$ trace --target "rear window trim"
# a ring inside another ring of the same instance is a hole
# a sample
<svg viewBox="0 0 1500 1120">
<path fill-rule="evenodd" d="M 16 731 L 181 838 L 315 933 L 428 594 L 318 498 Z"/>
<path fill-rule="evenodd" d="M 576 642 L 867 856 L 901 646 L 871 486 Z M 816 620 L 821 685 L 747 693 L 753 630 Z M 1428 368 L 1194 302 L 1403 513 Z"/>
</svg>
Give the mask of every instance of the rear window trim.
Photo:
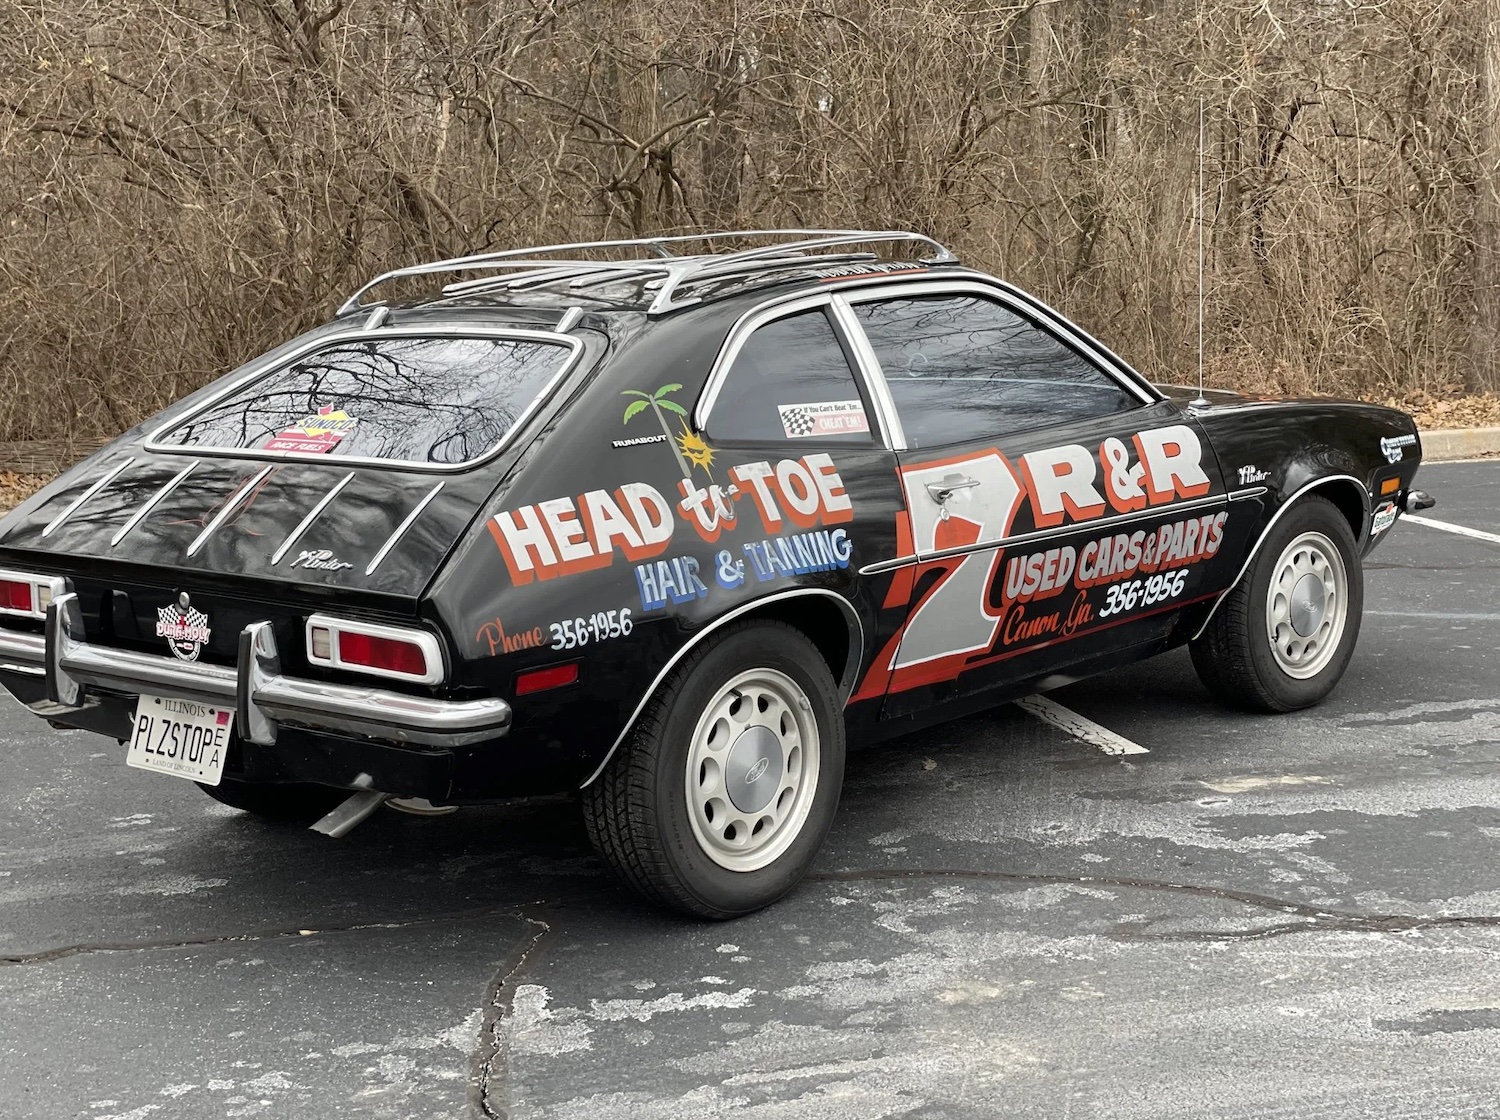
<svg viewBox="0 0 1500 1120">
<path fill-rule="evenodd" d="M 432 325 L 421 327 L 401 327 L 367 330 L 356 328 L 324 334 L 272 360 L 262 361 L 194 409 L 155 429 L 148 437 L 144 449 L 157 453 L 232 458 L 277 462 L 306 462 L 449 474 L 470 471 L 489 462 L 508 450 L 517 434 L 551 400 L 557 389 L 576 368 L 586 346 L 578 337 L 545 330 Z M 346 343 L 411 338 L 469 338 L 534 342 L 566 347 L 570 353 L 495 445 L 479 456 L 456 464 L 354 455 L 335 456 L 253 448 L 225 448 L 161 443 L 168 434 L 189 423 L 259 378 L 289 366 L 313 352 Z"/>
</svg>

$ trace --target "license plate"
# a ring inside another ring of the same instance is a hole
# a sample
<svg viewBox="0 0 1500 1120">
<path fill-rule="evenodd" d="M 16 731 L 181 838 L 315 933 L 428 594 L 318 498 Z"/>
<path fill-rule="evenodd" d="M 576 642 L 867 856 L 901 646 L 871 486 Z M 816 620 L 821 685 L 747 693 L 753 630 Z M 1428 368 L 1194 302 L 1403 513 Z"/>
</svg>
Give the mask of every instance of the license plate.
<svg viewBox="0 0 1500 1120">
<path fill-rule="evenodd" d="M 134 727 L 126 758 L 127 765 L 217 786 L 220 782 L 233 724 L 233 712 L 192 701 L 143 695 L 138 700 Z"/>
</svg>

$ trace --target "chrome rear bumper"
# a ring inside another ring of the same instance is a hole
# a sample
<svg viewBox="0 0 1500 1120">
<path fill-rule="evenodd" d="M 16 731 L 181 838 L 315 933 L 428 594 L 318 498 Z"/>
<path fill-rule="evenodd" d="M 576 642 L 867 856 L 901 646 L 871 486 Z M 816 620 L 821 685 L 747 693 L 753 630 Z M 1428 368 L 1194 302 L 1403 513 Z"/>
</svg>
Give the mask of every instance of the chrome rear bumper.
<svg viewBox="0 0 1500 1120">
<path fill-rule="evenodd" d="M 229 668 L 89 644 L 85 639 L 81 610 L 75 593 L 58 594 L 47 610 L 45 636 L 0 629 L 0 667 L 45 677 L 47 698 L 60 708 L 48 708 L 47 717 L 67 723 L 66 710 L 85 707 L 88 689 L 188 699 L 234 709 L 240 737 L 257 744 L 274 745 L 280 722 L 314 731 L 367 736 L 395 743 L 440 747 L 464 746 L 504 736 L 511 724 L 511 707 L 501 698 L 461 701 L 435 699 L 364 686 L 337 684 L 282 675 L 271 624 L 256 622 L 241 631 L 237 667 Z"/>
</svg>

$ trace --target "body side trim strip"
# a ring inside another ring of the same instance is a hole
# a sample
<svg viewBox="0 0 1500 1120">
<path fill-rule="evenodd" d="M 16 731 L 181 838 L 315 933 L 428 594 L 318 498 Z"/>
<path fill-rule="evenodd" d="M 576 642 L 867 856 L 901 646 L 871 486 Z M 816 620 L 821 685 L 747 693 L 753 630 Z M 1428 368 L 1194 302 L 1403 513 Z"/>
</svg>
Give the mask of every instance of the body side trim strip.
<svg viewBox="0 0 1500 1120">
<path fill-rule="evenodd" d="M 190 474 L 198 467 L 199 462 L 195 461 L 178 473 L 158 490 L 156 494 L 147 500 L 141 507 L 117 532 L 110 541 L 111 549 L 116 546 L 163 500 Z"/>
<path fill-rule="evenodd" d="M 430 502 L 434 500 L 446 483 L 440 480 L 412 510 L 380 548 L 365 570 L 365 575 L 371 575 L 410 528 Z"/>
<path fill-rule="evenodd" d="M 1332 482 L 1345 481 L 1353 483 L 1360 493 L 1363 501 L 1365 525 L 1369 524 L 1369 503 L 1364 483 L 1352 476 L 1343 474 L 1322 477 L 1307 483 L 1292 494 L 1279 508 L 1264 528 L 1234 578 L 1217 597 L 1203 622 L 1188 640 L 1195 640 L 1201 636 L 1224 600 L 1242 581 L 1270 533 L 1282 516 L 1291 509 L 1302 496 L 1309 491 Z M 1364 533 L 1363 529 L 1356 536 L 1356 546 L 1361 543 Z"/>
<path fill-rule="evenodd" d="M 275 465 L 268 465 L 257 474 L 246 480 L 241 486 L 228 500 L 188 548 L 186 556 L 193 557 L 223 523 L 254 493 L 260 484 L 275 469 Z"/>
<path fill-rule="evenodd" d="M 910 555 L 870 564 L 859 569 L 861 575 L 872 575 L 918 563 L 931 562 L 969 553 L 1001 548 L 1106 528 L 1111 528 L 1178 512 L 1195 510 L 1226 504 L 1226 496 L 1220 495 L 1155 507 L 1147 511 L 1113 516 L 1092 521 L 1040 530 L 980 543 L 936 551 L 925 556 Z"/>
<path fill-rule="evenodd" d="M 276 566 L 284 556 L 340 492 L 354 479 L 356 472 L 351 471 L 332 487 L 330 491 L 315 505 L 295 528 L 273 555 L 271 561 L 271 567 Z"/>
<path fill-rule="evenodd" d="M 614 742 L 595 770 L 578 788 L 587 787 L 598 778 L 632 729 L 644 708 L 668 675 L 692 648 L 731 621 L 768 604 L 798 597 L 815 596 L 830 598 L 840 606 L 850 624 L 851 641 L 857 640 L 857 646 L 851 645 L 848 665 L 839 684 L 840 701 L 846 704 L 862 667 L 865 641 L 863 626 L 857 611 L 849 600 L 829 590 L 818 588 L 796 588 L 752 600 L 722 615 L 688 640 L 665 664 L 645 691 Z"/>
<path fill-rule="evenodd" d="M 1237 501 L 1244 501 L 1260 497 L 1269 492 L 1269 488 L 1264 486 L 1257 486 L 1231 492 L 1228 495 L 1228 500 L 1232 502 Z"/>
<path fill-rule="evenodd" d="M 136 460 L 132 457 L 127 459 L 105 474 L 69 505 L 42 530 L 40 535 L 43 539 L 49 536 L 83 505 L 102 490 Z"/>
</svg>

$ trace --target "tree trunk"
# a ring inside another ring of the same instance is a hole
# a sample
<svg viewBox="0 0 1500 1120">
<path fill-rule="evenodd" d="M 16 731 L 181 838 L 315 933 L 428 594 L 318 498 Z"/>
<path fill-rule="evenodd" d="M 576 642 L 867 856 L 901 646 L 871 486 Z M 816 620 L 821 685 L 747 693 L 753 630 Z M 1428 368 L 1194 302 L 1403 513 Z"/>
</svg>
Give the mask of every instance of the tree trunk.
<svg viewBox="0 0 1500 1120">
<path fill-rule="evenodd" d="M 1481 37 L 1480 82 L 1479 173 L 1477 186 L 1473 272 L 1475 319 L 1471 333 L 1471 365 L 1468 388 L 1472 391 L 1500 391 L 1500 0 L 1483 0 Z"/>
</svg>

